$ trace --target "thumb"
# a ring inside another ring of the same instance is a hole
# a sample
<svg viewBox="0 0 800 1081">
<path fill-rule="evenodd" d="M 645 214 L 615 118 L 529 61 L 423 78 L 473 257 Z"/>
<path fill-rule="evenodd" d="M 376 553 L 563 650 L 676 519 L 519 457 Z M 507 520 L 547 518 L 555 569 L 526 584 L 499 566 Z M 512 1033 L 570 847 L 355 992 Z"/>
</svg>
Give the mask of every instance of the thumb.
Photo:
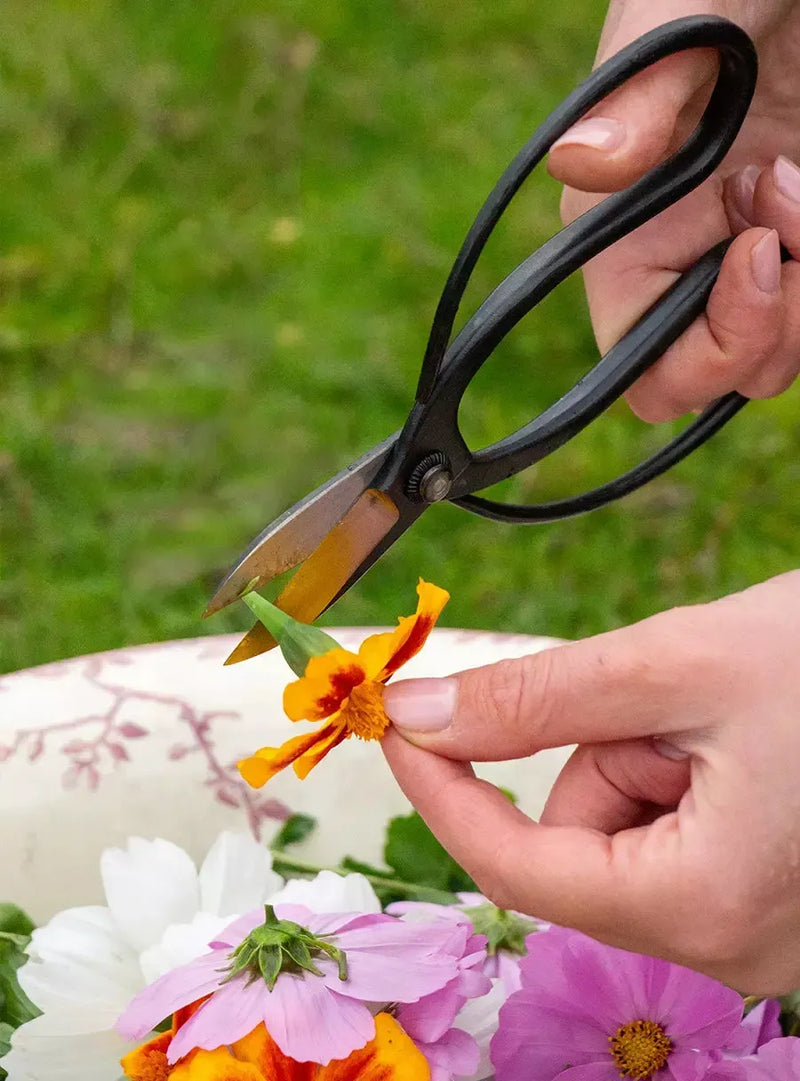
<svg viewBox="0 0 800 1081">
<path fill-rule="evenodd" d="M 554 177 L 570 187 L 589 192 L 609 192 L 626 187 L 660 161 L 684 140 L 700 115 L 717 69 L 715 50 L 693 49 L 666 58 L 635 76 L 601 102 L 584 118 L 579 121 L 554 144 L 548 160 L 548 170 Z M 642 34 L 673 17 L 660 5 L 635 6 L 621 17 L 602 43 L 598 59 L 607 59 Z M 679 13 L 687 15 L 685 0 Z M 698 11 L 708 5 L 697 4 Z"/>
<path fill-rule="evenodd" d="M 543 749 L 576 743 L 613 741 L 668 734 L 692 716 L 694 687 L 708 684 L 713 675 L 695 670 L 709 666 L 681 610 L 656 615 L 638 624 L 514 660 L 509 660 L 438 679 L 411 679 L 386 686 L 383 706 L 397 729 L 407 740 L 451 759 L 466 761 L 498 761 L 524 757 Z"/>
</svg>

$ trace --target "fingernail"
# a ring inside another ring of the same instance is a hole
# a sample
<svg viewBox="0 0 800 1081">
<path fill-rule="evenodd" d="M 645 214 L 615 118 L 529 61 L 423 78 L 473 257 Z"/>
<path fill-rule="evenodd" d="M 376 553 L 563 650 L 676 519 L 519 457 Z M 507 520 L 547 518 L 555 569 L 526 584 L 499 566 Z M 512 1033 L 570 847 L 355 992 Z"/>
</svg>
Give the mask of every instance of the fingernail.
<svg viewBox="0 0 800 1081">
<path fill-rule="evenodd" d="M 755 244 L 750 253 L 750 260 L 752 277 L 758 289 L 763 293 L 770 295 L 776 295 L 780 289 L 781 277 L 781 269 L 780 246 L 778 235 L 775 230 L 771 230 L 764 237 Z"/>
<path fill-rule="evenodd" d="M 775 161 L 773 167 L 773 175 L 776 188 L 785 196 L 792 201 L 800 203 L 800 169 L 786 157 L 780 156 Z"/>
<path fill-rule="evenodd" d="M 551 150 L 566 145 L 582 146 L 601 150 L 610 151 L 618 149 L 624 141 L 625 135 L 625 128 L 620 122 L 614 119 L 598 117 L 590 117 L 576 123 L 551 145 Z"/>
<path fill-rule="evenodd" d="M 752 222 L 754 217 L 754 206 L 753 206 L 755 187 L 761 171 L 757 165 L 748 165 L 732 178 L 732 194 L 736 208 L 746 221 Z"/>
<path fill-rule="evenodd" d="M 690 757 L 689 753 L 679 748 L 673 744 L 663 739 L 656 738 L 651 741 L 654 748 L 659 754 L 668 759 L 675 761 L 682 761 Z"/>
<path fill-rule="evenodd" d="M 386 686 L 383 698 L 384 709 L 394 724 L 399 727 L 421 731 L 435 731 L 443 729 L 449 724 L 455 711 L 457 684 L 455 680 L 444 678 L 423 678 L 403 681 Z"/>
</svg>

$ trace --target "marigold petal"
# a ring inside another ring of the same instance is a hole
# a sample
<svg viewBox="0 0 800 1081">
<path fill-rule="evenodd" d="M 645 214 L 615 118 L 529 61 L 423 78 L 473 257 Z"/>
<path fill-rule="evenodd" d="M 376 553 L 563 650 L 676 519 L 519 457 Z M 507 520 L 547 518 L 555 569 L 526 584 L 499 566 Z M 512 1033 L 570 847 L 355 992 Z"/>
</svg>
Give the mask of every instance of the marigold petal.
<svg viewBox="0 0 800 1081">
<path fill-rule="evenodd" d="M 302 781 L 308 774 L 330 751 L 348 736 L 348 731 L 341 719 L 337 719 L 337 723 L 326 726 L 320 733 L 327 732 L 326 736 L 299 757 L 293 764 L 294 772 Z"/>
<path fill-rule="evenodd" d="M 267 747 L 259 749 L 254 755 L 242 760 L 237 763 L 240 774 L 251 787 L 260 788 L 275 775 L 305 755 L 319 744 L 323 746 L 323 754 L 327 752 L 332 737 L 340 732 L 346 732 L 342 724 L 334 721 L 312 732 L 290 739 L 278 748 Z"/>
<path fill-rule="evenodd" d="M 359 659 L 369 678 L 383 683 L 422 648 L 449 598 L 449 593 L 437 586 L 420 579 L 417 587 L 418 601 L 416 614 L 400 618 L 397 628 L 391 632 L 370 636 L 362 644 L 359 650 Z"/>
<path fill-rule="evenodd" d="M 199 1009 L 211 996 L 205 995 L 194 1002 L 174 1012 L 172 1020 L 171 1032 L 173 1036 Z"/>
<path fill-rule="evenodd" d="M 239 1061 L 225 1048 L 218 1048 L 212 1051 L 202 1050 L 195 1051 L 173 1067 L 168 1081 L 272 1081 L 271 1075 L 265 1075 L 254 1065 Z"/>
<path fill-rule="evenodd" d="M 133 1081 L 166 1081 L 170 1076 L 170 1068 L 167 1058 L 167 1052 L 172 1038 L 173 1032 L 165 1032 L 157 1036 L 125 1055 L 121 1060 L 121 1066 L 125 1077 Z"/>
<path fill-rule="evenodd" d="M 262 1023 L 248 1035 L 235 1043 L 231 1049 L 236 1058 L 246 1063 L 250 1063 L 258 1068 L 259 1074 L 269 1081 L 315 1081 L 318 1068 L 317 1064 L 312 1062 L 298 1062 L 285 1056 L 278 1048 Z"/>
<path fill-rule="evenodd" d="M 359 657 L 344 648 L 339 647 L 324 654 L 310 658 L 304 676 L 288 685 L 284 692 L 283 701 L 284 711 L 291 720 L 303 720 L 318 721 L 329 717 L 336 712 L 355 686 L 362 682 L 366 674 Z"/>
<path fill-rule="evenodd" d="M 320 1068 L 316 1081 L 396 1081 L 429 1081 L 431 1075 L 429 1065 L 425 1057 L 395 1019 L 384 1013 L 380 1013 L 375 1017 L 376 1037 L 364 1047 L 354 1052 L 345 1060 L 335 1060 Z"/>
</svg>

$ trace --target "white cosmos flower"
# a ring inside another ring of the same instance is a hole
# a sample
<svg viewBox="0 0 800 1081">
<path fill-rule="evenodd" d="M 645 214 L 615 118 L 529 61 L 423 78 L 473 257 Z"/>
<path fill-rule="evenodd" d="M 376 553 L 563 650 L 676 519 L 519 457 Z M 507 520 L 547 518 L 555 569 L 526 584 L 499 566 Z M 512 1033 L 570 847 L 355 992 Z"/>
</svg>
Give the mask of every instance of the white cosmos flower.
<svg viewBox="0 0 800 1081">
<path fill-rule="evenodd" d="M 112 1029 L 117 1019 L 137 992 L 165 972 L 206 952 L 207 943 L 233 919 L 266 902 L 283 886 L 283 879 L 272 870 L 270 851 L 247 834 L 223 832 L 211 848 L 199 871 L 187 853 L 170 841 L 131 838 L 126 849 L 108 849 L 101 856 L 101 873 L 107 905 L 72 908 L 59 913 L 46 925 L 33 932 L 28 961 L 17 973 L 21 987 L 43 1013 L 14 1032 L 11 1051 L 1 1060 L 10 1081 L 115 1081 L 122 1078 L 119 1060 L 131 1047 Z"/>
<path fill-rule="evenodd" d="M 311 880 L 295 879 L 288 881 L 284 887 L 269 900 L 273 904 L 302 904 L 316 913 L 381 913 L 382 906 L 368 880 L 361 873 L 353 873 L 343 876 L 329 870 L 322 870 Z"/>
<path fill-rule="evenodd" d="M 454 1027 L 461 1029 L 474 1037 L 480 1050 L 480 1060 L 478 1068 L 472 1076 L 464 1081 L 482 1081 L 493 1078 L 494 1074 L 490 1059 L 490 1043 L 499 1026 L 499 1011 L 509 996 L 509 992 L 502 979 L 492 979 L 492 989 L 485 995 L 467 1001 L 455 1018 Z"/>
</svg>

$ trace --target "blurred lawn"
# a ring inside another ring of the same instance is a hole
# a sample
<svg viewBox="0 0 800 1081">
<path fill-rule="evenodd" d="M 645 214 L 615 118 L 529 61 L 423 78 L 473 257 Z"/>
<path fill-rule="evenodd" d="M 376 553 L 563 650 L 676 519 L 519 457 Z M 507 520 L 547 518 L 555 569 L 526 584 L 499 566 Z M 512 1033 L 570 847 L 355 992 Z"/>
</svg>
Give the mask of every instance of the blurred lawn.
<svg viewBox="0 0 800 1081">
<path fill-rule="evenodd" d="M 237 629 L 249 624 L 244 610 L 232 610 L 204 625 L 198 617 L 217 579 L 251 535 L 296 498 L 401 424 L 410 402 L 427 328 L 451 259 L 485 192 L 533 127 L 588 69 L 605 4 L 598 0 L 533 5 L 529 0 L 463 0 L 456 6 L 419 0 L 173 0 L 169 3 L 5 0 L 0 62 L 0 671 L 129 643 Z M 694 459 L 617 507 L 560 525 L 526 529 L 492 525 L 450 507 L 435 508 L 329 615 L 328 622 L 383 623 L 408 610 L 419 573 L 453 590 L 446 623 L 575 636 L 634 620 L 662 607 L 711 598 L 789 568 L 798 563 L 800 436 L 794 392 L 777 403 L 754 405 Z M 464 409 L 464 429 L 476 444 L 502 436 L 552 400 L 596 358 L 578 280 L 529 318 L 483 372 Z M 516 500 L 554 497 L 604 480 L 664 439 L 619 408 L 556 459 L 504 486 Z M 473 302 L 554 229 L 558 187 L 543 174 L 535 178 L 479 269 Z"/>
</svg>

